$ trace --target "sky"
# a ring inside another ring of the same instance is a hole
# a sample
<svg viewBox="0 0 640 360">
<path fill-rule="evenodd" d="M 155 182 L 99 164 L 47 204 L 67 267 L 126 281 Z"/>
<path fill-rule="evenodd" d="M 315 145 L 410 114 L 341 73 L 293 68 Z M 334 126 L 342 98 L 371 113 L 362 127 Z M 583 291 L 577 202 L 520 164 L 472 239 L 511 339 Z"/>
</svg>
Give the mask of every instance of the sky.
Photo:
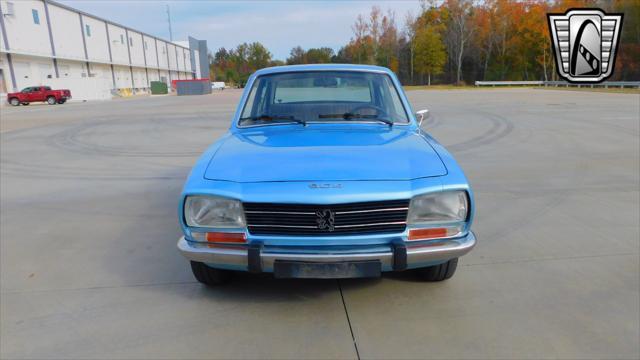
<svg viewBox="0 0 640 360">
<path fill-rule="evenodd" d="M 331 47 L 336 51 L 353 37 L 351 27 L 358 14 L 368 14 L 372 6 L 379 6 L 385 13 L 389 8 L 395 12 L 397 25 L 401 26 L 408 11 L 417 14 L 420 8 L 419 0 L 355 1 L 293 1 L 225 1 L 203 0 L 196 1 L 116 0 L 58 0 L 58 2 L 109 20 L 169 40 L 169 31 L 166 6 L 170 7 L 173 37 L 175 41 L 186 40 L 189 35 L 202 40 L 207 40 L 209 51 L 214 52 L 220 47 L 235 48 L 239 43 L 259 41 L 271 51 L 275 59 L 286 60 L 292 47 L 299 45 L 306 49 L 312 47 Z"/>
</svg>

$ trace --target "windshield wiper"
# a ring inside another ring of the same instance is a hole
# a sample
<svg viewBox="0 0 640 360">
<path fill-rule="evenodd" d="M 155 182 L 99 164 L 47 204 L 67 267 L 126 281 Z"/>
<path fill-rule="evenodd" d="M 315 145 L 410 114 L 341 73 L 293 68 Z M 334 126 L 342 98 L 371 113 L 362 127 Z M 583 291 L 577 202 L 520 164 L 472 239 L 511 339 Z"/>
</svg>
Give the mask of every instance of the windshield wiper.
<svg viewBox="0 0 640 360">
<path fill-rule="evenodd" d="M 318 116 L 320 119 L 331 118 L 341 118 L 347 120 L 359 119 L 377 121 L 387 124 L 391 127 L 394 123 L 391 119 L 381 118 L 376 115 L 361 114 L 355 113 L 346 112 L 341 114 L 321 114 Z"/>
<path fill-rule="evenodd" d="M 301 125 L 306 126 L 306 121 L 299 119 L 295 118 L 294 116 L 288 115 L 275 115 L 264 114 L 257 116 L 245 117 L 238 119 L 241 120 L 264 121 L 283 120 L 287 120 L 298 123 L 303 124 Z"/>
</svg>

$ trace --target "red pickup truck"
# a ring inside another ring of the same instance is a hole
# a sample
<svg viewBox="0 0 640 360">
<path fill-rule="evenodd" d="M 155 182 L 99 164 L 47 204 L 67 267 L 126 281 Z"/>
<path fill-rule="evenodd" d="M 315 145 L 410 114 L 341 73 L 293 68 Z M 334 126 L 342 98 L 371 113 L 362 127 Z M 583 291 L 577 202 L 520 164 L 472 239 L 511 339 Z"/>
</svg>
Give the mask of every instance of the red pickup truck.
<svg viewBox="0 0 640 360">
<path fill-rule="evenodd" d="M 60 90 L 53 90 L 47 86 L 36 86 L 32 87 L 28 87 L 19 92 L 7 94 L 7 100 L 12 106 L 27 105 L 32 102 L 46 102 L 50 105 L 65 103 L 68 99 L 71 99 L 71 91 L 66 89 Z"/>
</svg>

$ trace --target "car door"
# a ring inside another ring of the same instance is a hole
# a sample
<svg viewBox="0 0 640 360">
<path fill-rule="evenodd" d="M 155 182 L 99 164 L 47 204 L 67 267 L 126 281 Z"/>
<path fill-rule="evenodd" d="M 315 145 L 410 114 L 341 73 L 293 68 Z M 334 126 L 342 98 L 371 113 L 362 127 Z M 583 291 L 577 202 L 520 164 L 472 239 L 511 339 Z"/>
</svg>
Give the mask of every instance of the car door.
<svg viewBox="0 0 640 360">
<path fill-rule="evenodd" d="M 29 88 L 26 88 L 21 91 L 20 100 L 23 102 L 28 102 L 32 101 L 31 96 L 32 98 L 32 92 L 33 88 L 31 87 L 27 87 Z"/>
<path fill-rule="evenodd" d="M 34 87 L 32 88 L 31 97 L 31 101 L 35 101 L 36 102 L 41 101 L 45 101 L 45 94 L 44 87 Z"/>
</svg>

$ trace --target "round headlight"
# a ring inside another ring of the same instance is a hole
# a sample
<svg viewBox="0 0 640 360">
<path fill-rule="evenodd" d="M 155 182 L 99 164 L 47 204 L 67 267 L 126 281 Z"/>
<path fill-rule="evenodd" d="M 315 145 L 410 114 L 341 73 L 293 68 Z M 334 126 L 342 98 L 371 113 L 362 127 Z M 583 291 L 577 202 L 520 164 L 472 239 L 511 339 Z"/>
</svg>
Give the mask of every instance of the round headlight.
<svg viewBox="0 0 640 360">
<path fill-rule="evenodd" d="M 466 220 L 468 211 L 468 201 L 466 191 L 444 191 L 446 192 L 432 193 L 417 196 L 411 199 L 408 219 L 408 223 L 413 225 L 418 224 L 447 223 L 450 222 L 461 222 Z"/>
<path fill-rule="evenodd" d="M 195 196 L 188 196 L 185 201 L 184 210 L 184 216 L 186 224 L 191 227 L 226 228 L 238 228 L 245 227 L 245 222 L 243 210 L 241 202 L 237 200 L 214 196 L 204 196 L 199 195 Z"/>
</svg>

